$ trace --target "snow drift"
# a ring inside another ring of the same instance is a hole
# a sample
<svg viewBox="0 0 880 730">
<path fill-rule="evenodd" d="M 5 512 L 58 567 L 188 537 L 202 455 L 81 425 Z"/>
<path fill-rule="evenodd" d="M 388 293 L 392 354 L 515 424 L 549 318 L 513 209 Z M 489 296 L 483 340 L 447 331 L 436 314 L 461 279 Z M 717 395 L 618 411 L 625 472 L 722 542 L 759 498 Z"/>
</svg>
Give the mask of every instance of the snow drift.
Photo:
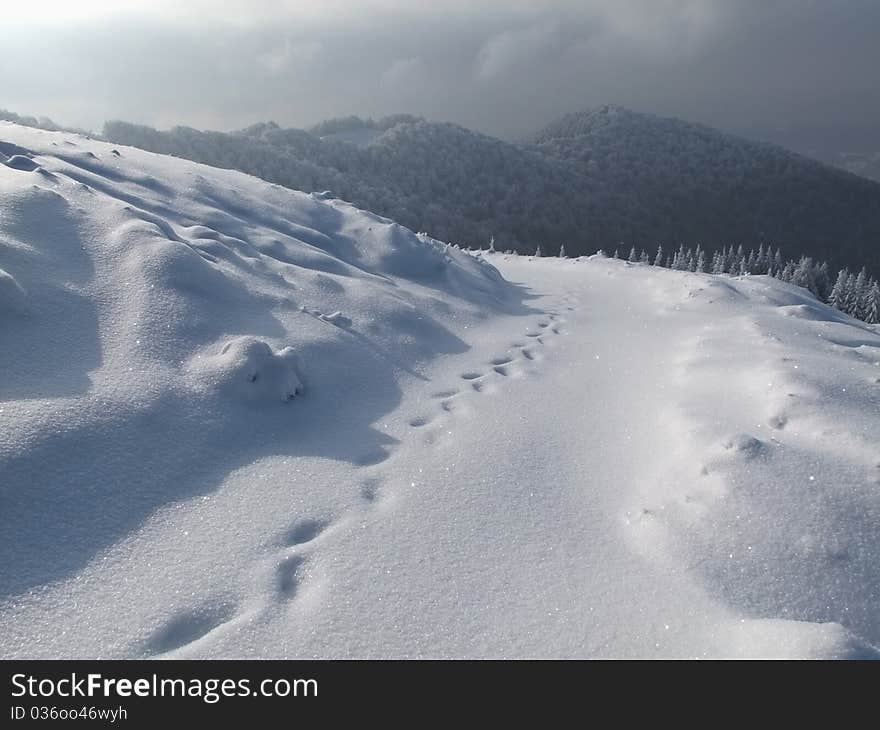
<svg viewBox="0 0 880 730">
<path fill-rule="evenodd" d="M 0 127 L 0 406 L 0 519 L 4 559 L 0 568 L 0 600 L 8 601 L 49 583 L 68 579 L 165 505 L 211 491 L 231 470 L 269 453 L 366 463 L 382 459 L 390 439 L 371 425 L 400 399 L 400 372 L 412 378 L 433 356 L 466 348 L 444 323 L 451 315 L 465 324 L 516 306 L 516 294 L 489 264 L 341 201 L 289 191 L 248 176 L 96 142 L 77 135 L 46 132 L 4 123 Z"/>
</svg>

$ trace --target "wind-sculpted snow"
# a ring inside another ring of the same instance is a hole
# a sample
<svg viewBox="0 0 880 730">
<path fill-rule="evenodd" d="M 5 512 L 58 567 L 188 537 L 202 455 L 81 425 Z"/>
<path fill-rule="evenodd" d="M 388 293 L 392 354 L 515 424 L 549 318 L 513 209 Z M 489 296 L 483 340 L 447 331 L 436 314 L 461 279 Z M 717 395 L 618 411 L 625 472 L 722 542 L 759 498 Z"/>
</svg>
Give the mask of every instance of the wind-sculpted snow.
<svg viewBox="0 0 880 730">
<path fill-rule="evenodd" d="M 0 571 L 0 599 L 11 601 L 43 585 L 70 578 L 163 507 L 196 495 L 209 495 L 230 472 L 265 455 L 313 456 L 353 463 L 379 459 L 392 440 L 373 424 L 399 400 L 399 377 L 416 377 L 425 364 L 442 353 L 463 351 L 467 345 L 444 324 L 451 314 L 464 323 L 518 308 L 516 291 L 487 263 L 336 199 L 321 200 L 243 175 L 93 141 L 73 134 L 45 132 L 0 122 L 4 166 L 0 166 L 0 423 L 0 539 L 4 557 Z"/>
</svg>

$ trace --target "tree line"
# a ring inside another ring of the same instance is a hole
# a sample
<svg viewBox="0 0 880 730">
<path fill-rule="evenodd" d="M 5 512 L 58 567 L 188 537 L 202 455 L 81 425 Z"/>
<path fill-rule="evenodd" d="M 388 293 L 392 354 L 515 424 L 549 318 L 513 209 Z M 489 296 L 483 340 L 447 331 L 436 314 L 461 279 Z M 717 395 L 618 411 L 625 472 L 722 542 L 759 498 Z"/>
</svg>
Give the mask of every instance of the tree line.
<svg viewBox="0 0 880 730">
<path fill-rule="evenodd" d="M 745 250 L 743 246 L 727 246 L 710 254 L 700 247 L 687 247 L 680 245 L 676 250 L 666 251 L 660 244 L 654 252 L 632 246 L 626 257 L 627 261 L 682 271 L 720 275 L 725 274 L 737 276 L 754 275 L 766 275 L 809 290 L 817 299 L 850 316 L 870 324 L 880 324 L 880 281 L 870 275 L 865 266 L 856 274 L 847 268 L 840 269 L 834 278 L 827 262 L 819 262 L 808 256 L 803 256 L 798 259 L 784 259 L 781 250 L 761 245 L 756 249 Z M 546 254 L 539 243 L 533 255 L 540 257 Z M 567 258 L 564 244 L 559 251 L 559 257 Z M 612 255 L 613 259 L 623 258 L 618 248 Z M 489 250 L 494 251 L 494 239 L 490 239 Z"/>
</svg>

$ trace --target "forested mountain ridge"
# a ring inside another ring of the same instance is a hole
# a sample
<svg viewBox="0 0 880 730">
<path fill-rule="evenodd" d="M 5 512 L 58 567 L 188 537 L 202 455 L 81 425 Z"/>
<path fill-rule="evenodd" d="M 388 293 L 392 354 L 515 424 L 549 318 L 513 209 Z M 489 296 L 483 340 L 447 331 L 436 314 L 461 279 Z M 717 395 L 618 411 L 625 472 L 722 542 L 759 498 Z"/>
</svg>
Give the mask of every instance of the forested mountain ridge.
<svg viewBox="0 0 880 730">
<path fill-rule="evenodd" d="M 569 254 L 591 253 L 600 248 L 699 245 L 710 252 L 732 245 L 781 247 L 788 256 L 809 255 L 837 266 L 880 268 L 880 185 L 766 143 L 753 142 L 695 124 L 608 106 L 563 117 L 523 143 L 509 143 L 450 124 L 401 115 L 376 121 L 353 117 L 327 121 L 308 130 L 284 129 L 266 122 L 235 133 L 202 132 L 180 127 L 164 132 L 121 122 L 108 122 L 104 134 L 109 140 L 222 167 L 235 168 L 282 185 L 308 191 L 331 190 L 333 194 L 436 237 L 471 247 L 482 247 L 494 236 L 497 247 L 531 252 L 538 243 L 551 254 L 564 245 Z"/>
<path fill-rule="evenodd" d="M 880 185 L 768 143 L 750 141 L 698 124 L 608 106 L 590 111 L 566 115 L 527 140 L 527 146 L 547 156 L 572 163 L 604 192 L 609 216 L 616 224 L 627 216 L 632 223 L 630 238 L 640 240 L 652 235 L 662 241 L 704 242 L 712 250 L 725 242 L 753 244 L 770 242 L 792 252 L 831 260 L 835 265 L 869 263 L 875 268 L 880 260 Z"/>
</svg>

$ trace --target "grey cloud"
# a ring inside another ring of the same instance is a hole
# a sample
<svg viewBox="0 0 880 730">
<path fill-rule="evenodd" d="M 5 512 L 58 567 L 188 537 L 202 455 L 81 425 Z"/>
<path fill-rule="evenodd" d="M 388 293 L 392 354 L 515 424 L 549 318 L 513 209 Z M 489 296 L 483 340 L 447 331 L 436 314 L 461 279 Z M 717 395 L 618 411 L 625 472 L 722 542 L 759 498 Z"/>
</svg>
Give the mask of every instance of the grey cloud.
<svg viewBox="0 0 880 730">
<path fill-rule="evenodd" d="M 179 123 L 228 130 L 266 119 L 301 127 L 330 116 L 408 112 L 456 122 L 508 138 L 524 134 L 561 113 L 603 103 L 616 103 L 728 127 L 791 124 L 834 124 L 852 120 L 880 126 L 880 99 L 875 70 L 880 64 L 876 30 L 880 25 L 880 3 L 864 0 L 588 0 L 573 2 L 402 3 L 391 0 L 366 4 L 335 1 L 303 14 L 303 3 L 262 1 L 258 4 L 236 3 L 227 17 L 143 15 L 137 22 L 123 16 L 64 26 L 16 28 L 0 47 L 0 105 L 22 113 L 45 114 L 63 123 L 99 127 L 105 118 L 122 118 L 163 126 Z"/>
</svg>

